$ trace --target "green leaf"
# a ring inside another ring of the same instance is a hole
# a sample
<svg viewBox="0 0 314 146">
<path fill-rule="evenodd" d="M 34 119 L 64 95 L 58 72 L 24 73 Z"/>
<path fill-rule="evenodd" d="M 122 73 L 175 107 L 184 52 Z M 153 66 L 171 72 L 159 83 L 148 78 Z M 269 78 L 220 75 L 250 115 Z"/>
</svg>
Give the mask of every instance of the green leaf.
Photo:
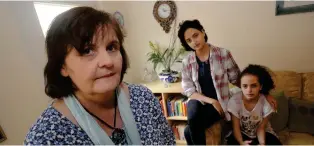
<svg viewBox="0 0 314 146">
<path fill-rule="evenodd" d="M 174 46 L 174 44 L 169 45 L 169 48 L 163 49 L 160 47 L 158 43 L 152 43 L 150 40 L 149 42 L 149 46 L 152 50 L 152 51 L 147 53 L 148 58 L 147 61 L 149 61 L 153 63 L 154 69 L 155 70 L 158 64 L 162 64 L 165 70 L 170 70 L 173 63 L 182 60 L 178 57 L 181 55 L 185 52 L 185 51 L 182 46 L 178 48 L 178 51 Z"/>
<path fill-rule="evenodd" d="M 157 64 L 155 62 L 153 65 L 154 71 L 156 71 Z"/>
</svg>

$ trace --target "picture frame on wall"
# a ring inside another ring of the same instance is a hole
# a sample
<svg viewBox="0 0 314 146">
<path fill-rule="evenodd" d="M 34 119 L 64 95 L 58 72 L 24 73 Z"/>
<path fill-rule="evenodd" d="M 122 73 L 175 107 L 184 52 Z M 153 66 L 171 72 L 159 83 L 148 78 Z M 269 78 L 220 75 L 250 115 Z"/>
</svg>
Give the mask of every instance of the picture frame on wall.
<svg viewBox="0 0 314 146">
<path fill-rule="evenodd" d="M 302 1 L 288 0 L 286 1 L 276 1 L 276 16 L 283 15 L 293 14 L 300 13 L 314 12 L 314 1 Z"/>
<path fill-rule="evenodd" d="M 6 140 L 7 138 L 2 128 L 1 127 L 0 125 L 0 143 Z"/>
</svg>

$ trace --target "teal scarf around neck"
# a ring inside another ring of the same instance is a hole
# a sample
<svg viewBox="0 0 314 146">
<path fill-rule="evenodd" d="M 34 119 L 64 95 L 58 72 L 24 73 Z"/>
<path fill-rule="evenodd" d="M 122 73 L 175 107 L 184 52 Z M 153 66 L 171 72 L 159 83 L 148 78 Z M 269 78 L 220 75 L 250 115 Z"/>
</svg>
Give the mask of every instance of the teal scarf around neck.
<svg viewBox="0 0 314 146">
<path fill-rule="evenodd" d="M 105 131 L 100 127 L 96 121 L 83 107 L 79 102 L 74 95 L 70 95 L 70 96 L 64 98 L 65 103 L 78 123 L 80 127 L 84 130 L 95 145 L 114 145 L 114 144 Z M 130 105 L 128 98 L 124 92 L 122 88 L 119 87 L 117 90 L 118 106 L 123 123 L 127 141 L 129 145 L 142 145 L 140 137 L 133 114 L 131 110 Z"/>
</svg>

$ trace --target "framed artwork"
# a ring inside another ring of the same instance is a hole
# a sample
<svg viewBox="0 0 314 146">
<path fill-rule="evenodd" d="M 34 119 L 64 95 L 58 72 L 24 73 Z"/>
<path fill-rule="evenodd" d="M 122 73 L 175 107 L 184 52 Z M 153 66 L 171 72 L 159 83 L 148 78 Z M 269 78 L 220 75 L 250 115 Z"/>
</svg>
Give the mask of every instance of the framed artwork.
<svg viewBox="0 0 314 146">
<path fill-rule="evenodd" d="M 0 143 L 7 139 L 5 134 L 0 125 Z"/>
<path fill-rule="evenodd" d="M 298 13 L 314 12 L 314 1 L 303 1 L 289 0 L 287 1 L 276 1 L 276 16 L 281 15 L 293 14 Z"/>
</svg>

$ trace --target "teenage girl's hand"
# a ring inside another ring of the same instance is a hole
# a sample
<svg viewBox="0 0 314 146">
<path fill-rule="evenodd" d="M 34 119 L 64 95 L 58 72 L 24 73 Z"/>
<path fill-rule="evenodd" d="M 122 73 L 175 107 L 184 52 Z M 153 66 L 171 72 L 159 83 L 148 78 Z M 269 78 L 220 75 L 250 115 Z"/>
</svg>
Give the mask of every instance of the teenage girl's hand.
<svg viewBox="0 0 314 146">
<path fill-rule="evenodd" d="M 219 113 L 222 117 L 224 116 L 224 112 L 219 102 L 218 101 L 213 99 L 212 103 L 211 103 L 214 107 Z"/>
<path fill-rule="evenodd" d="M 275 98 L 273 96 L 269 95 L 267 96 L 266 97 L 267 101 L 269 102 L 275 111 L 277 111 L 277 102 Z"/>
</svg>

